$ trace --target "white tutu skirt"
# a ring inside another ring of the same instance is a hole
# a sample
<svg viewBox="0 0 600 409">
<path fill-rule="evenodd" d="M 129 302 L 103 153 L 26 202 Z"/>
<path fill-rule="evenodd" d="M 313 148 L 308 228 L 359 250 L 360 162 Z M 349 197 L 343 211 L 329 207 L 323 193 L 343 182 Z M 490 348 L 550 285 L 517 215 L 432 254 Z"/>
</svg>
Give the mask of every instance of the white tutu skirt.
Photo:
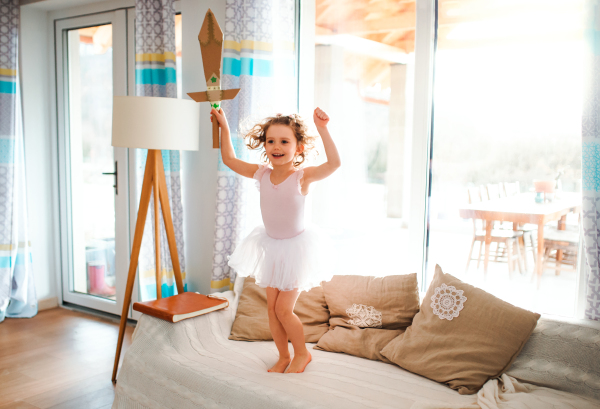
<svg viewBox="0 0 600 409">
<path fill-rule="evenodd" d="M 270 287 L 276 288 L 282 291 L 289 291 L 295 289 L 308 292 L 311 288 L 319 286 L 322 281 L 330 281 L 334 274 L 333 270 L 335 257 L 333 245 L 330 238 L 316 227 L 310 227 L 298 235 L 288 239 L 274 239 L 267 235 L 264 225 L 255 228 L 237 247 L 229 257 L 228 265 L 234 269 L 241 276 L 247 276 L 254 277 L 258 286 L 263 288 Z"/>
</svg>

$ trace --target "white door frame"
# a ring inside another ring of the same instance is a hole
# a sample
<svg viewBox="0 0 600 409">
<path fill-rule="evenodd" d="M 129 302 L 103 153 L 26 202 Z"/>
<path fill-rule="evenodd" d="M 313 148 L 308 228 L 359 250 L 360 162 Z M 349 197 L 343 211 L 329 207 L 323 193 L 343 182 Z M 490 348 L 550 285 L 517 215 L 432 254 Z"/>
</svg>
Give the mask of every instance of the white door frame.
<svg viewBox="0 0 600 409">
<path fill-rule="evenodd" d="M 135 9 L 128 9 L 127 16 L 127 53 L 128 69 L 127 73 L 128 79 L 128 95 L 132 96 L 136 96 L 135 85 Z M 136 153 L 136 149 L 129 149 L 128 158 L 131 169 L 129 173 L 130 198 L 129 205 L 129 219 L 130 231 L 134 233 L 136 224 L 140 198 L 137 193 L 138 189 L 136 172 L 137 166 Z M 135 302 L 139 302 L 139 264 L 132 291 L 131 306 Z M 130 307 L 129 317 L 136 320 L 140 318 L 141 314 Z M 151 217 L 149 211 L 147 217 Z M 131 250 L 131 246 L 129 246 L 129 254 Z"/>
<path fill-rule="evenodd" d="M 116 302 L 104 298 L 72 292 L 70 278 L 74 268 L 73 264 L 71 218 L 71 194 L 67 151 L 69 147 L 68 128 L 68 113 L 66 109 L 68 85 L 65 68 L 67 59 L 66 50 L 66 30 L 111 23 L 113 30 L 113 95 L 118 96 L 127 95 L 127 32 L 126 9 L 112 11 L 65 19 L 56 21 L 54 33 L 56 66 L 56 100 L 58 152 L 59 208 L 60 232 L 60 248 L 62 289 L 62 300 L 68 302 L 118 315 L 121 313 L 129 261 L 129 213 L 128 153 L 126 148 L 114 148 L 114 156 L 118 166 L 118 182 L 119 190 L 115 197 L 116 224 L 115 229 L 115 249 L 122 249 L 115 252 L 116 286 L 117 297 Z"/>
<path fill-rule="evenodd" d="M 430 160 L 430 150 L 433 96 L 433 80 L 435 25 L 435 6 L 436 0 L 416 0 L 415 52 L 413 110 L 413 124 L 410 205 L 409 216 L 409 272 L 417 272 L 421 292 L 426 290 L 426 252 L 428 228 L 427 224 Z"/>
</svg>

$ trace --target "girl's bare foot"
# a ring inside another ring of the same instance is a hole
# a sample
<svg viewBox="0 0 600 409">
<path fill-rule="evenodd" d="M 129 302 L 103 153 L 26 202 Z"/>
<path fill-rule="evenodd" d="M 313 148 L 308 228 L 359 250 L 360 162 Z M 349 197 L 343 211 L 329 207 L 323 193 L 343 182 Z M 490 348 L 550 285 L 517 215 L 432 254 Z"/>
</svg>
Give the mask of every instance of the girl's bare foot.
<svg viewBox="0 0 600 409">
<path fill-rule="evenodd" d="M 269 372 L 284 373 L 285 370 L 290 363 L 291 360 L 289 356 L 285 358 L 280 357 L 277 363 L 272 367 L 267 371 Z"/>
<path fill-rule="evenodd" d="M 304 353 L 295 354 L 293 359 L 288 369 L 285 373 L 299 373 L 303 372 L 308 364 L 312 358 L 312 357 L 308 350 Z"/>
</svg>

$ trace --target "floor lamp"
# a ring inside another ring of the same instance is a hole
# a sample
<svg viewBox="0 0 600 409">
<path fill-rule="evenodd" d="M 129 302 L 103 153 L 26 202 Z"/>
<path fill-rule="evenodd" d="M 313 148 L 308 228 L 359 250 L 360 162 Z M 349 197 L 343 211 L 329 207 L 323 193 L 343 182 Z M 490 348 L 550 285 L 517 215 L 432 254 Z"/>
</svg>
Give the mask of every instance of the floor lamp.
<svg viewBox="0 0 600 409">
<path fill-rule="evenodd" d="M 178 294 L 184 292 L 164 171 L 161 150 L 199 150 L 199 108 L 196 102 L 182 99 L 153 97 L 113 97 L 113 113 L 112 146 L 120 147 L 148 149 L 146 164 L 136 224 L 126 287 L 125 291 L 112 379 L 115 383 L 125 329 L 137 268 L 144 227 L 150 203 L 151 194 L 154 190 L 154 222 L 157 299 L 161 298 L 160 258 L 159 254 L 160 246 L 159 199 L 162 212 Z"/>
</svg>

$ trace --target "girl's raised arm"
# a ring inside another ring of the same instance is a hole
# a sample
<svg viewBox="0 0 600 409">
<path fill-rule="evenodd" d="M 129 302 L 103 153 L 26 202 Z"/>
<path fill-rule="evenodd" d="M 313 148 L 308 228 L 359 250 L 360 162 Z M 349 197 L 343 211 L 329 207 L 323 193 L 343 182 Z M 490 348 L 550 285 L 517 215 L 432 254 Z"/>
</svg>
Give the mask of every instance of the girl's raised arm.
<svg viewBox="0 0 600 409">
<path fill-rule="evenodd" d="M 334 142 L 327 128 L 327 125 L 329 118 L 327 114 L 319 108 L 316 107 L 313 118 L 318 131 L 322 139 L 327 159 L 327 162 L 315 167 L 307 167 L 304 171 L 303 184 L 303 190 L 307 189 L 307 185 L 315 181 L 324 179 L 332 174 L 337 169 L 341 166 L 341 160 Z"/>
<path fill-rule="evenodd" d="M 218 113 L 213 107 L 210 113 L 215 115 L 219 123 L 221 130 L 221 152 L 223 163 L 233 171 L 245 177 L 252 178 L 258 169 L 259 165 L 249 163 L 236 158 L 234 149 L 233 148 L 231 140 L 229 127 L 222 107 Z"/>
</svg>

